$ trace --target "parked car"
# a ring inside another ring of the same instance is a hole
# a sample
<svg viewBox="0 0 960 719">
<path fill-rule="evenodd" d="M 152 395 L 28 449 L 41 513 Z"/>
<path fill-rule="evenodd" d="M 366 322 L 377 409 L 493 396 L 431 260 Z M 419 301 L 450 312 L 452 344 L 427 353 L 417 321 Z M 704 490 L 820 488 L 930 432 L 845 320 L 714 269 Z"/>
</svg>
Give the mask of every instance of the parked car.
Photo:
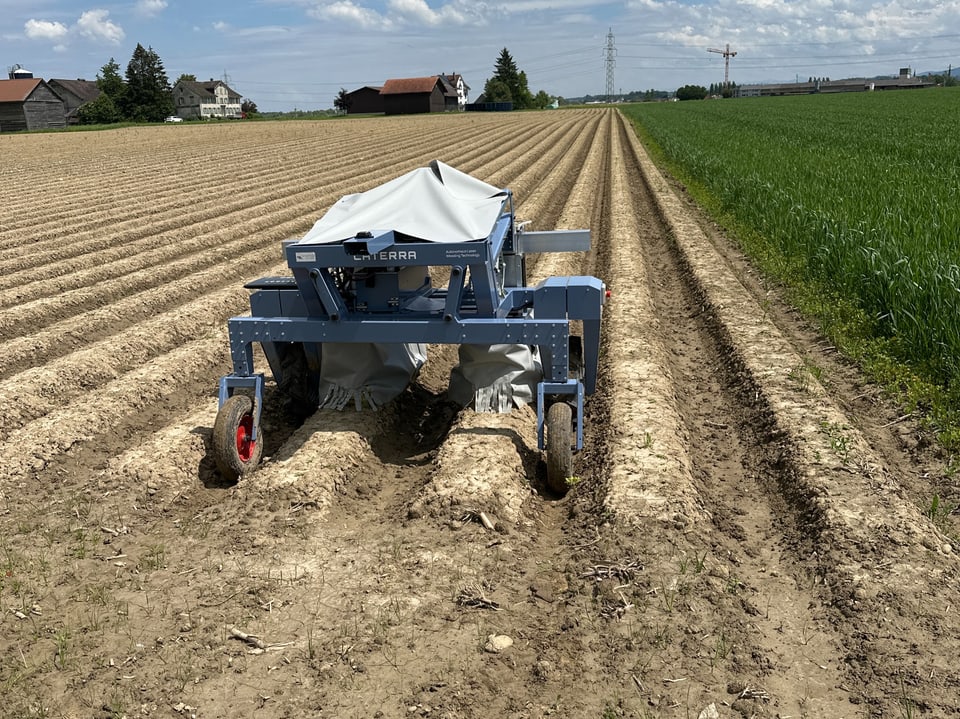
<svg viewBox="0 0 960 719">
<path fill-rule="evenodd" d="M 165 118 L 164 122 L 169 123 L 179 123 L 183 122 L 183 118 L 178 116 L 169 116 Z"/>
</svg>

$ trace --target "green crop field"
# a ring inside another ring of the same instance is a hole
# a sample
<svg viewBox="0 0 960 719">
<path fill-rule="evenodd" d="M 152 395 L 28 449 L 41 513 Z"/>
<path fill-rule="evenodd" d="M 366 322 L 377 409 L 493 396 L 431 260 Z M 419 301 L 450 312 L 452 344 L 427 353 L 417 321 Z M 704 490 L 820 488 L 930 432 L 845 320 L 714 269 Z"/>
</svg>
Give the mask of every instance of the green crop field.
<svg viewBox="0 0 960 719">
<path fill-rule="evenodd" d="M 960 126 L 960 88 L 938 88 L 925 90 L 628 105 L 624 110 L 644 138 L 707 207 L 735 230 L 747 250 L 771 273 L 818 300 L 813 310 L 827 325 L 843 312 L 858 316 L 855 333 L 876 366 L 878 356 L 899 365 L 939 393 L 943 411 L 960 397 Z"/>
</svg>

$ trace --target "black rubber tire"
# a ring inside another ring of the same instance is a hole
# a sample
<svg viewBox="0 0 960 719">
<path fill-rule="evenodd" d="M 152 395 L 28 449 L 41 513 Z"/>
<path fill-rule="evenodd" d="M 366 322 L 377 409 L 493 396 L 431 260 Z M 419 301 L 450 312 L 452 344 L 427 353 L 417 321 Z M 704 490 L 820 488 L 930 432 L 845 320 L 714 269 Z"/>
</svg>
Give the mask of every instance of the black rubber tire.
<svg viewBox="0 0 960 719">
<path fill-rule="evenodd" d="M 215 462 L 223 477 L 231 481 L 235 481 L 253 472 L 259 464 L 262 456 L 263 437 L 262 429 L 255 441 L 248 441 L 253 422 L 253 400 L 245 395 L 233 395 L 227 399 L 217 414 L 213 430 L 212 440 Z"/>
<path fill-rule="evenodd" d="M 296 421 L 302 422 L 317 410 L 319 403 L 319 379 L 316 372 L 310 372 L 303 343 L 291 343 L 280 351 L 281 359 L 280 379 L 278 385 L 283 411 Z"/>
<path fill-rule="evenodd" d="M 572 477 L 573 455 L 573 441 L 572 408 L 565 402 L 556 402 L 549 407 L 546 418 L 546 448 L 547 482 L 549 488 L 554 492 L 561 495 L 566 494 L 568 487 L 568 480 Z"/>
</svg>

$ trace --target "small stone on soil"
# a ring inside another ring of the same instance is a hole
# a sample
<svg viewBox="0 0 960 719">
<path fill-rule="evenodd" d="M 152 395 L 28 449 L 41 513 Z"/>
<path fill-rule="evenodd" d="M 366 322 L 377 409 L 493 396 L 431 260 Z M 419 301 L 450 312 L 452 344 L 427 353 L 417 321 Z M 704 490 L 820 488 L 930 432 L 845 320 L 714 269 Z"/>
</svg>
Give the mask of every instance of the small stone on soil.
<svg viewBox="0 0 960 719">
<path fill-rule="evenodd" d="M 506 635 L 495 635 L 491 634 L 488 637 L 484 647 L 484 650 L 489 653 L 498 654 L 502 652 L 513 645 L 513 641 L 512 638 Z"/>
</svg>

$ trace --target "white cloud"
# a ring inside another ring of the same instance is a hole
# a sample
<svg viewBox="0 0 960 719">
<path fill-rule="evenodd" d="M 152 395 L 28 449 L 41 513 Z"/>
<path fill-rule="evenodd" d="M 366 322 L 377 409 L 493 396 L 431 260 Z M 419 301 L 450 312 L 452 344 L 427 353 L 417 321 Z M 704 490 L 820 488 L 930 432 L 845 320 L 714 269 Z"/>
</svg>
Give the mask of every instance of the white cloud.
<svg viewBox="0 0 960 719">
<path fill-rule="evenodd" d="M 418 21 L 431 26 L 439 24 L 441 20 L 439 14 L 431 9 L 424 0 L 389 0 L 388 6 L 393 11 L 413 21 Z"/>
<path fill-rule="evenodd" d="M 76 23 L 76 27 L 80 35 L 92 40 L 104 41 L 113 44 L 118 44 L 124 39 L 125 34 L 121 27 L 109 20 L 109 11 L 101 9 L 85 11 Z"/>
<path fill-rule="evenodd" d="M 266 38 L 275 37 L 276 35 L 290 33 L 292 29 L 286 26 L 274 25 L 270 25 L 247 27 L 236 27 L 224 21 L 217 21 L 212 24 L 213 29 L 218 32 L 230 35 L 235 38 L 253 38 L 262 37 Z M 194 28 L 194 30 L 199 30 L 199 28 Z"/>
<path fill-rule="evenodd" d="M 389 19 L 374 10 L 358 5 L 351 0 L 339 0 L 332 3 L 326 3 L 310 9 L 307 14 L 317 19 L 326 20 L 337 20 L 346 21 L 358 25 L 363 28 L 370 29 L 376 28 L 387 29 L 392 25 Z"/>
<path fill-rule="evenodd" d="M 423 24 L 429 26 L 434 27 L 444 24 L 463 25 L 476 19 L 482 19 L 482 15 L 474 9 L 469 9 L 457 3 L 443 5 L 437 10 L 432 9 L 425 0 L 389 0 L 388 5 L 389 9 L 400 16 L 404 21 Z"/>
<path fill-rule="evenodd" d="M 444 26 L 488 26 L 491 14 L 504 12 L 502 7 L 494 8 L 483 2 L 473 2 L 469 0 L 455 0 L 434 8 L 425 0 L 387 0 L 383 12 L 359 3 L 354 0 L 335 0 L 331 2 L 313 3 L 307 11 L 308 16 L 321 20 L 346 22 L 367 29 L 389 30 L 401 26 L 439 27 Z"/>
<path fill-rule="evenodd" d="M 138 13 L 148 17 L 152 17 L 157 15 L 167 8 L 168 4 L 165 0 L 138 0 L 136 7 Z"/>
<path fill-rule="evenodd" d="M 68 33 L 68 28 L 60 22 L 53 22 L 41 20 L 30 19 L 25 24 L 25 33 L 28 38 L 35 39 L 56 40 L 65 37 Z"/>
</svg>

